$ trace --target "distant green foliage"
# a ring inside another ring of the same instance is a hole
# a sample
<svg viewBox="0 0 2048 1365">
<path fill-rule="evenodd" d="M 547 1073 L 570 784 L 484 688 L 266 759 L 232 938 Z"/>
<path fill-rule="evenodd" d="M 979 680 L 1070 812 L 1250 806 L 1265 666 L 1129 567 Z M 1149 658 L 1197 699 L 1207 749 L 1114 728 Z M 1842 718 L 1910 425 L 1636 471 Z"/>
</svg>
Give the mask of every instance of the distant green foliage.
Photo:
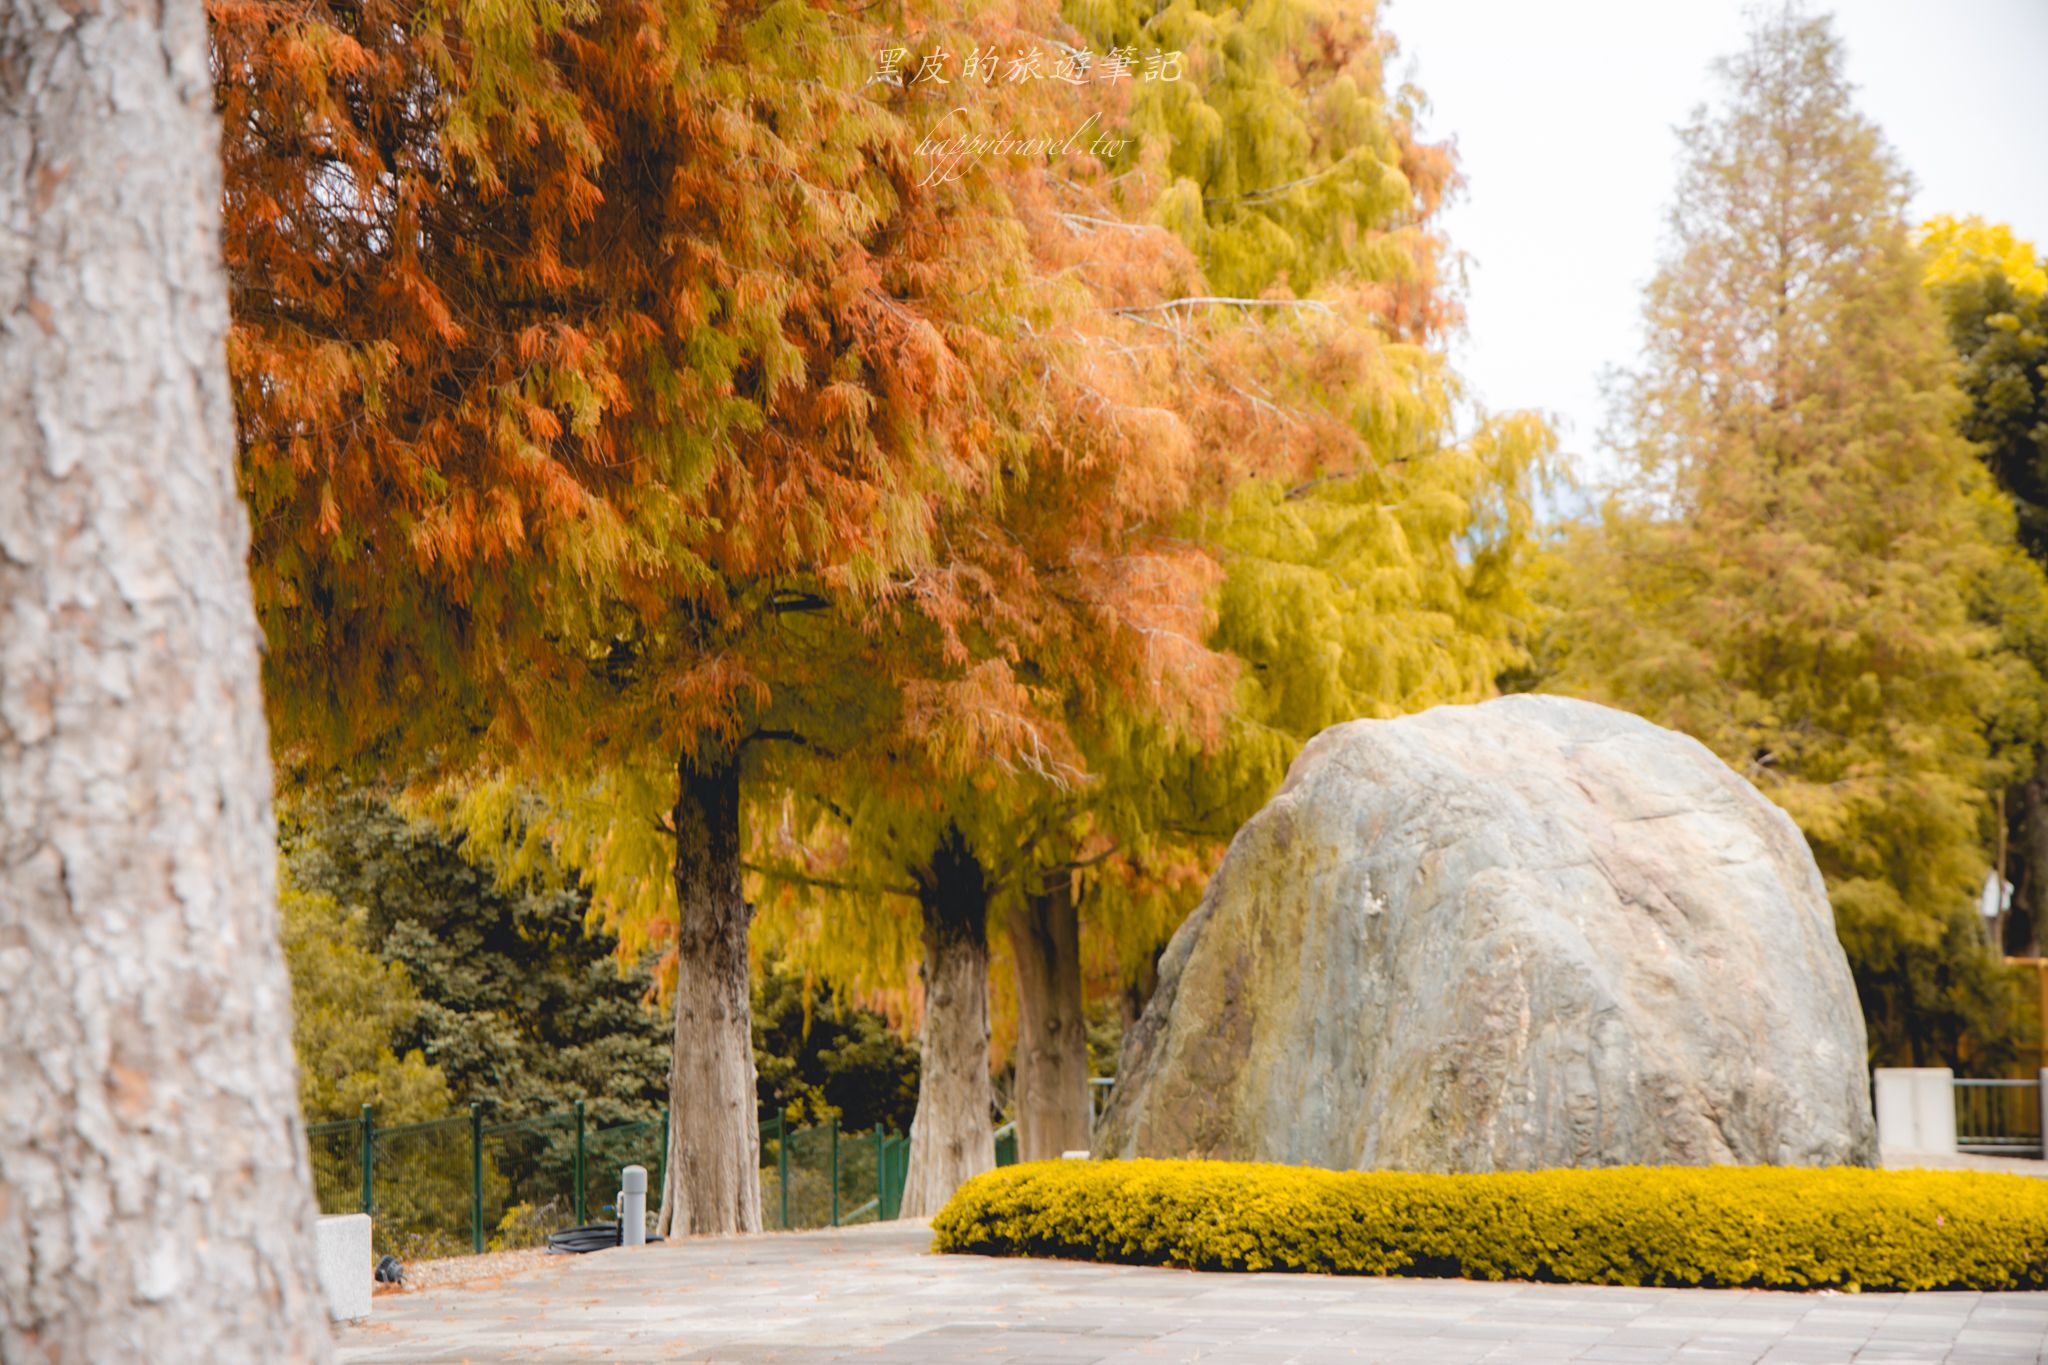
<svg viewBox="0 0 2048 1365">
<path fill-rule="evenodd" d="M 295 1047 L 300 1067 L 300 1106 L 307 1123 L 356 1118 L 367 1103 L 392 1124 L 441 1117 L 452 1107 L 446 1076 L 415 1047 L 400 1054 L 392 1042 L 412 1032 L 423 1005 L 404 967 L 381 960 L 367 944 L 367 915 L 346 909 L 330 895 L 302 890 L 286 879 L 280 890 L 282 941 L 293 989 Z"/>
<path fill-rule="evenodd" d="M 617 1164 L 652 1158 L 658 1127 L 607 1139 L 601 1131 L 629 1124 L 658 1125 L 666 1102 L 671 1018 L 653 1004 L 649 968 L 622 970 L 611 936 L 588 927 L 588 896 L 549 865 L 511 888 L 465 857 L 461 839 L 401 813 L 380 792 L 357 792 L 285 805 L 284 940 L 293 983 L 303 1110 L 308 1121 L 353 1120 L 370 1104 L 379 1130 L 375 1188 L 377 1249 L 409 1259 L 465 1253 L 472 1244 L 468 1104 L 483 1101 L 488 1123 L 539 1121 L 484 1138 L 485 1242 L 493 1249 L 534 1244 L 574 1219 L 574 1102 L 585 1100 L 592 1216 L 607 1199 Z M 754 1036 L 761 1108 L 807 1124 L 835 1114 L 847 1134 L 882 1124 L 905 1133 L 916 1102 L 917 1056 L 882 1018 L 770 965 L 754 988 Z M 361 1199 L 360 1138 L 352 1129 L 314 1139 L 312 1155 L 321 1207 L 330 1213 L 355 1210 Z M 383 1130 L 442 1118 L 450 1123 L 386 1137 Z"/>
<path fill-rule="evenodd" d="M 492 1122 L 559 1114 L 582 1098 L 591 1128 L 658 1119 L 665 1103 L 672 1018 L 654 1005 L 650 967 L 622 969 L 611 936 L 590 925 L 588 895 L 549 865 L 510 888 L 465 856 L 461 837 L 401 814 L 381 794 L 356 792 L 308 806 L 286 821 L 287 876 L 319 891 L 288 891 L 285 924 L 299 999 L 301 1060 L 307 1074 L 309 1119 L 356 1117 L 362 1103 L 376 1104 L 380 1124 L 441 1117 L 481 1099 Z M 760 1106 L 806 1123 L 836 1113 L 846 1131 L 864 1131 L 878 1122 L 905 1133 L 915 1106 L 917 1053 L 879 1016 L 770 962 L 754 984 L 754 1037 Z"/>
<path fill-rule="evenodd" d="M 782 1112 L 793 1123 L 809 1123 L 835 1114 L 844 1132 L 866 1132 L 879 1123 L 895 1133 L 908 1133 L 915 1110 L 919 1073 L 919 1052 L 873 1012 L 850 1005 L 829 988 L 772 963 L 765 967 L 754 987 L 752 1018 L 758 1092 L 763 1113 Z"/>
<path fill-rule="evenodd" d="M 2048 265 L 2030 243 L 2016 239 L 2009 229 L 1977 221 L 1939 218 L 1925 226 L 1921 236 L 1931 255 L 1927 280 L 1946 316 L 1952 343 L 1961 361 L 1959 384 L 1970 403 L 1960 425 L 1964 435 L 1982 447 L 1984 461 L 2018 508 L 2020 539 L 2035 560 L 2048 559 Z"/>
<path fill-rule="evenodd" d="M 586 927 L 587 899 L 579 889 L 543 875 L 511 888 L 465 858 L 460 842 L 428 824 L 407 819 L 377 794 L 354 792 L 330 800 L 289 823 L 283 837 L 292 877 L 301 885 L 325 893 L 359 914 L 365 941 L 381 959 L 400 966 L 419 994 L 417 1016 L 389 1033 L 395 1047 L 418 1049 L 444 1073 L 455 1102 L 484 1101 L 492 1121 L 557 1113 L 584 1098 L 590 1124 L 605 1125 L 656 1118 L 665 1099 L 671 1025 L 650 1003 L 647 972 L 621 971 L 610 936 Z"/>
<path fill-rule="evenodd" d="M 392 1042 L 415 1031 L 423 1006 L 404 966 L 379 959 L 367 946 L 367 915 L 345 907 L 328 894 L 299 889 L 287 874 L 281 887 L 282 941 L 293 986 L 294 1042 L 300 1066 L 300 1104 L 308 1124 L 358 1119 L 364 1106 L 371 1106 L 377 1125 L 388 1127 L 446 1118 L 454 1108 L 446 1077 L 416 1046 L 400 1052 Z M 465 1247 L 470 1203 L 470 1155 L 466 1125 L 380 1144 L 375 1191 L 375 1249 L 411 1257 L 452 1253 Z M 361 1140 L 357 1129 L 316 1136 L 309 1142 L 318 1207 L 329 1213 L 356 1211 L 362 1198 Z M 494 1163 L 486 1162 L 486 1188 L 496 1191 L 505 1183 Z"/>
<path fill-rule="evenodd" d="M 2048 560 L 2048 308 L 2048 260 L 2004 225 L 1938 216 L 1919 231 L 1926 258 L 1926 283 L 1947 321 L 1959 385 L 1968 401 L 1958 425 L 2016 511 L 2019 541 L 2036 565 Z M 1999 630 L 2005 655 L 2025 662 L 2008 670 L 1991 717 L 1993 746 L 2017 756 L 2019 769 L 2005 794 L 2004 875 L 2017 891 L 2010 910 L 1996 925 L 2002 947 L 2020 954 L 2038 953 L 2048 919 L 2048 710 L 2042 679 L 2048 676 L 2048 612 L 2022 572 L 2007 571 L 1989 584 L 1979 615 Z"/>
</svg>

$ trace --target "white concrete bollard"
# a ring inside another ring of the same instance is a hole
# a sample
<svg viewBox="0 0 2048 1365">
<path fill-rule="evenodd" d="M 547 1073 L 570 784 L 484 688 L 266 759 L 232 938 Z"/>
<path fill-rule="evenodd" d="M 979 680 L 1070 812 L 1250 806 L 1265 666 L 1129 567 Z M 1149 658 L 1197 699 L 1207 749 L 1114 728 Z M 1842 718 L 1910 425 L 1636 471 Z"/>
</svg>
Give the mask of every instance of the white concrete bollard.
<svg viewBox="0 0 2048 1365">
<path fill-rule="evenodd" d="M 1956 1151 L 1954 1078 L 1950 1068 L 1877 1068 L 1874 1074 L 1876 1116 L 1880 1149 L 1889 1151 L 1952 1156 Z"/>
<path fill-rule="evenodd" d="M 647 1183 L 647 1172 L 643 1166 L 629 1165 L 623 1169 L 618 1209 L 621 1229 L 621 1246 L 644 1246 L 646 1239 L 645 1218 Z"/>
<path fill-rule="evenodd" d="M 1911 1077 L 1907 1070 L 1898 1068 L 1877 1068 L 1874 1072 L 1874 1111 L 1880 1149 L 1908 1151 L 1917 1137 Z"/>
<path fill-rule="evenodd" d="M 359 1320 L 370 1316 L 374 1273 L 370 1215 L 358 1214 L 319 1217 L 316 1227 L 316 1250 L 319 1278 L 331 1319 L 338 1321 Z"/>
<path fill-rule="evenodd" d="M 1922 1145 L 1915 1150 L 1952 1156 L 1957 1153 L 1956 1099 L 1953 1073 L 1950 1068 L 1917 1068 L 1915 1079 L 1916 1128 Z"/>
</svg>

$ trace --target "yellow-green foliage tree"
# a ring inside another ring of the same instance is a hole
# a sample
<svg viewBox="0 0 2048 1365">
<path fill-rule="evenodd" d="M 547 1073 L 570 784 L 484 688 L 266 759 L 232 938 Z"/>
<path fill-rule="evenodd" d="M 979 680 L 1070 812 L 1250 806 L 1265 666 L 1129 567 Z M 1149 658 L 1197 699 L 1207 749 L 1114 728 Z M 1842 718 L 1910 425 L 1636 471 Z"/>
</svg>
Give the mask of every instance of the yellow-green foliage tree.
<svg viewBox="0 0 2048 1365">
<path fill-rule="evenodd" d="M 365 912 L 344 907 L 330 895 L 297 889 L 287 878 L 281 886 L 282 936 L 293 987 L 295 1051 L 299 1061 L 301 1110 L 308 1123 L 357 1118 L 363 1105 L 373 1105 L 381 1122 L 401 1123 L 446 1117 L 453 1108 L 445 1076 L 416 1049 L 398 1056 L 389 1040 L 409 1028 L 421 1011 L 421 1000 L 403 967 L 379 959 L 365 941 Z"/>
<path fill-rule="evenodd" d="M 2048 560 L 2048 306 L 2048 262 L 2008 228 L 1979 220 L 1938 217 L 1923 226 L 1920 239 L 1927 253 L 1926 282 L 1948 320 L 1950 340 L 1960 362 L 1959 382 L 1968 403 L 1960 424 L 1963 434 L 1978 445 L 1981 459 L 2017 511 L 2020 543 L 2037 564 Z M 2048 731 L 2041 688 L 2021 678 L 2007 693 L 2002 727 L 2007 745 L 2031 746 L 2034 760 L 2005 799 L 2001 870 L 2014 886 L 2013 914 L 2000 916 L 1993 941 L 2012 952 L 2037 955 L 2048 920 L 2048 758 L 2037 738 Z M 2048 614 L 2030 597 L 1998 615 L 2003 636 L 2037 673 L 2048 669 Z"/>
<path fill-rule="evenodd" d="M 1964 1032 L 1987 1044 L 2002 1036 L 2010 994 L 1974 920 L 1975 894 L 1987 873 L 1988 794 L 2013 778 L 2016 753 L 1994 747 L 1986 722 L 2026 666 L 2003 649 L 1994 613 L 2041 591 L 2015 546 L 2013 517 L 1954 424 L 1963 406 L 1904 213 L 1906 181 L 1876 128 L 1855 111 L 1829 21 L 1790 11 L 1761 18 L 1742 51 L 1717 63 L 1724 101 L 1688 124 L 1669 255 L 1646 292 L 1643 359 L 1618 388 L 1618 416 L 1635 481 L 1559 552 L 1552 648 L 1561 662 L 1548 687 L 1616 704 L 1698 737 L 1791 814 L 1805 833 L 1825 876 L 1880 1060 L 1950 1060 Z"/>
<path fill-rule="evenodd" d="M 1001 408 L 1034 416 L 990 497 L 965 504 L 942 520 L 935 576 L 970 587 L 971 614 L 900 616 L 863 648 L 904 659 L 971 702 L 939 710 L 976 717 L 976 727 L 933 727 L 933 709 L 913 695 L 895 732 L 878 727 L 856 748 L 795 765 L 787 828 L 762 840 L 761 864 L 806 903 L 779 896 L 777 925 L 808 963 L 840 981 L 876 974 L 898 985 L 911 960 L 919 962 L 922 1065 L 903 1207 L 907 1214 L 934 1210 L 962 1179 L 991 1164 L 988 997 L 990 914 L 1029 869 L 1030 818 L 1040 800 L 1089 783 L 1083 736 L 1111 708 L 1149 716 L 1166 729 L 1207 729 L 1229 693 L 1230 668 L 1206 645 L 1214 562 L 1173 533 L 1189 505 L 1221 487 L 1220 473 L 1197 456 L 1168 350 L 1154 343 L 1142 318 L 1192 289 L 1197 271 L 1170 233 L 1129 229 L 1100 189 L 1104 167 L 1094 159 L 988 168 L 1014 207 L 1036 275 L 1063 284 L 1014 344 L 1037 357 Z M 1103 83 L 1075 89 L 1039 116 L 1081 125 L 1124 92 Z M 1039 42 L 1063 38 L 1048 6 L 1033 14 Z M 805 919 L 827 897 L 832 911 Z"/>
<path fill-rule="evenodd" d="M 862 987 L 886 985 L 923 946 L 889 918 L 842 913 L 880 895 L 926 901 L 935 850 L 956 870 L 969 861 L 1015 973 L 1017 1110 L 1021 1151 L 1042 1157 L 1088 1144 L 1083 977 L 1143 971 L 1198 889 L 1214 852 L 1278 779 L 1301 740 L 1332 721 L 1485 695 L 1515 648 L 1521 589 L 1513 568 L 1528 524 L 1527 491 L 1548 436 L 1526 421 L 1488 427 L 1464 442 L 1451 436 L 1455 389 L 1434 346 L 1455 310 L 1436 282 L 1437 241 L 1427 226 L 1451 177 L 1448 155 L 1415 139 L 1410 96 L 1385 88 L 1386 41 L 1370 15 L 1313 0 L 1255 6 L 1075 4 L 1064 10 L 1080 41 L 1099 53 L 1171 54 L 1182 79 L 1134 82 L 1128 125 L 1138 136 L 1108 167 L 1099 205 L 1066 177 L 1060 225 L 1096 266 L 1167 241 L 1196 258 L 1177 296 L 1116 299 L 1129 323 L 1119 344 L 1172 358 L 1159 399 L 1181 417 L 1215 484 L 1172 528 L 1225 571 L 1204 643 L 1240 659 L 1223 727 L 1161 724 L 1155 709 L 1068 692 L 1064 781 L 961 783 L 938 791 L 840 796 L 843 848 L 807 837 L 799 886 L 840 913 L 805 904 L 774 924 L 784 948 Z M 1085 901 L 1092 927 L 1085 949 L 1079 915 Z"/>
<path fill-rule="evenodd" d="M 1027 971 L 1019 944 L 1065 942 L 1061 920 L 1084 909 L 1097 974 L 1144 981 L 1158 947 L 1190 906 L 1223 843 L 1270 792 L 1303 741 L 1331 723 L 1490 696 L 1496 674 L 1518 658 L 1528 605 L 1519 567 L 1528 545 L 1530 499 L 1550 451 L 1550 434 L 1529 417 L 1491 421 L 1461 408 L 1441 344 L 1460 314 L 1440 275 L 1444 245 L 1434 219 L 1457 174 L 1448 148 L 1422 142 L 1415 129 L 1419 96 L 1386 78 L 1394 47 L 1373 8 L 1303 0 L 1248 6 L 1178 0 L 1168 5 L 1075 3 L 1068 13 L 1103 46 L 1187 52 L 1188 79 L 1146 87 L 1135 106 L 1132 164 L 1154 166 L 1166 185 L 1148 216 L 1192 248 L 1215 295 L 1259 301 L 1259 306 L 1211 305 L 1199 331 L 1185 309 L 1158 319 L 1193 357 L 1189 383 L 1209 390 L 1195 410 L 1203 447 L 1231 453 L 1244 478 L 1188 528 L 1224 568 L 1212 643 L 1241 662 L 1224 743 L 1200 749 L 1131 717 L 1096 734 L 1094 764 L 1104 775 L 1041 857 L 1048 893 L 1022 901 L 1010 944 L 1019 961 L 1019 1128 L 1029 1131 L 1033 1017 L 1074 1021 L 1060 1035 L 1070 1060 L 1043 1064 L 1065 1075 L 1085 1065 L 1078 993 L 1034 1008 L 1028 975 L 1071 981 L 1073 972 Z M 1059 1094 L 1068 1127 L 1085 1122 L 1085 1099 L 1070 1085 Z"/>
<path fill-rule="evenodd" d="M 293 1040 L 299 1065 L 301 1110 L 308 1124 L 356 1119 L 367 1105 L 382 1127 L 448 1118 L 455 1109 L 445 1076 L 416 1049 L 399 1055 L 390 1042 L 418 1017 L 423 1003 L 403 967 L 380 960 L 368 945 L 364 911 L 346 907 L 329 895 L 294 886 L 286 867 L 280 882 L 281 938 L 292 984 Z M 467 1141 L 452 1139 L 393 1154 L 379 1165 L 375 1191 L 379 1250 L 446 1255 L 458 1249 L 469 1216 L 470 1174 Z M 323 1212 L 354 1212 L 361 1198 L 360 1141 L 354 1128 L 341 1133 L 314 1137 L 310 1144 L 316 1191 Z M 499 1179 L 494 1169 L 485 1174 L 494 1185 Z"/>
</svg>

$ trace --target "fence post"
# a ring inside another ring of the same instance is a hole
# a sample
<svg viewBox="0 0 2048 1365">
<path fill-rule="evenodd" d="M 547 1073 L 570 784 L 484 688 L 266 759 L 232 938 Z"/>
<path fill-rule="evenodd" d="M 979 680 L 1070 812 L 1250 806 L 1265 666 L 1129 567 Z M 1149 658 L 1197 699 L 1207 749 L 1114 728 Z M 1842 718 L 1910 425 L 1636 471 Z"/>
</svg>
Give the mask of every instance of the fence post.
<svg viewBox="0 0 2048 1365">
<path fill-rule="evenodd" d="M 878 1176 L 877 1181 L 877 1221 L 887 1221 L 889 1217 L 889 1155 L 891 1140 L 879 1118 L 876 1126 L 881 1135 L 877 1143 Z"/>
<path fill-rule="evenodd" d="M 574 1102 L 575 1124 L 575 1150 L 573 1166 L 574 1185 L 573 1214 L 575 1223 L 580 1226 L 585 1224 L 586 1178 L 586 1134 L 584 1101 L 579 1098 Z"/>
<path fill-rule="evenodd" d="M 828 1119 L 828 1128 L 830 1159 L 831 1197 L 831 1226 L 838 1227 L 840 1219 L 839 1158 L 839 1141 L 838 1118 L 834 1115 Z"/>
<path fill-rule="evenodd" d="M 472 1143 L 471 1200 L 474 1251 L 479 1255 L 484 1251 L 482 1157 L 482 1122 L 480 1102 L 473 1101 L 470 1106 L 470 1123 Z"/>
<path fill-rule="evenodd" d="M 789 1230 L 789 1178 L 787 1117 L 786 1110 L 778 1110 L 778 1161 L 780 1230 Z"/>
<path fill-rule="evenodd" d="M 2048 1161 L 2048 1068 L 2037 1069 L 2037 1097 L 2039 1117 L 2041 1122 L 2042 1158 Z"/>
<path fill-rule="evenodd" d="M 369 1216 L 373 1211 L 374 1124 L 372 1105 L 364 1104 L 361 1109 L 361 1167 L 362 1171 L 361 1212 Z"/>
</svg>

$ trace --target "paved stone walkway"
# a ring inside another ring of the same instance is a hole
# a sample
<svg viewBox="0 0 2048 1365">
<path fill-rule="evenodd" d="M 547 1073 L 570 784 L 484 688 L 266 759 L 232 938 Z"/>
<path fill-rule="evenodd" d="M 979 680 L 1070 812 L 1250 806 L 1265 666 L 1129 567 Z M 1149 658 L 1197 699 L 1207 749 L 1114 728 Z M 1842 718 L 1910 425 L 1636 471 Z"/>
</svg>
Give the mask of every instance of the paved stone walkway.
<svg viewBox="0 0 2048 1365">
<path fill-rule="evenodd" d="M 2048 1358 L 2048 1294 L 1813 1295 L 1193 1272 L 928 1254 L 929 1231 L 918 1224 L 892 1224 L 834 1231 L 722 1239 L 570 1257 L 487 1287 L 461 1286 L 377 1298 L 372 1320 L 340 1331 L 340 1358 L 351 1365 L 379 1362 L 832 1362 L 1024 1362 L 1030 1365 L 1114 1365 L 1199 1361 L 1230 1365 L 1485 1361 L 1808 1365 L 2035 1362 Z"/>
</svg>

